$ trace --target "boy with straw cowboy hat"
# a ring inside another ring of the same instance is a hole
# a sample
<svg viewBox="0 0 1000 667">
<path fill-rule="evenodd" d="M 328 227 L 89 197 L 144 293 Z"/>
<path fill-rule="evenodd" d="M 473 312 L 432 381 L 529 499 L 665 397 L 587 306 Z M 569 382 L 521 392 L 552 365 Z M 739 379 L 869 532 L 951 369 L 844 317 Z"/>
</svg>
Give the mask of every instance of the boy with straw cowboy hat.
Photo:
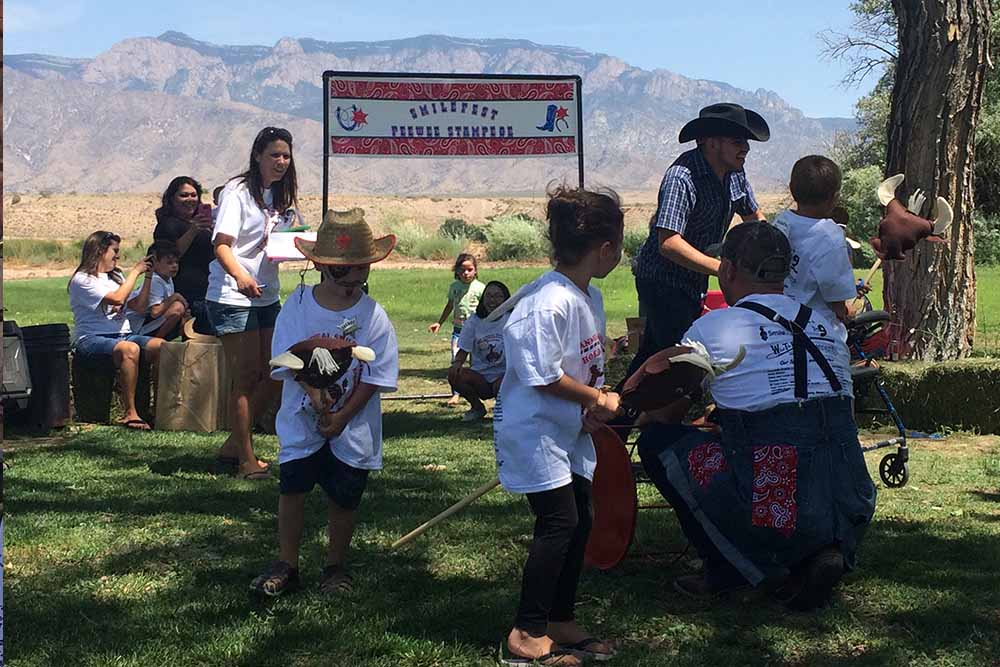
<svg viewBox="0 0 1000 667">
<path fill-rule="evenodd" d="M 393 234 L 375 239 L 361 208 L 347 211 L 328 211 L 314 242 L 295 238 L 296 247 L 324 277 L 318 285 L 299 285 L 285 303 L 277 319 L 272 343 L 271 378 L 283 381 L 282 399 L 275 426 L 279 440 L 280 494 L 278 513 L 279 555 L 250 585 L 252 592 L 273 597 L 300 586 L 298 560 L 303 527 L 305 495 L 318 483 L 329 496 L 328 527 L 329 547 L 320 580 L 320 590 L 328 594 L 351 591 L 351 578 L 344 565 L 355 524 L 355 515 L 371 471 L 382 467 L 382 433 L 380 392 L 395 391 L 398 377 L 398 352 L 395 331 L 383 308 L 362 291 L 372 263 L 385 259 L 397 243 Z"/>
</svg>

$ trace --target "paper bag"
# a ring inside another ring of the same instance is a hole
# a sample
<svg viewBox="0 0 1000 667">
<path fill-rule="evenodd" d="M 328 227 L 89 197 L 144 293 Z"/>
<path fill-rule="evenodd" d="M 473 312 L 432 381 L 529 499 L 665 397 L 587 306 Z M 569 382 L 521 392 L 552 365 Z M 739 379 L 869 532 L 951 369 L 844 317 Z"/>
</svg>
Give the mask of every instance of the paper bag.
<svg viewBox="0 0 1000 667">
<path fill-rule="evenodd" d="M 160 347 L 158 388 L 156 404 L 156 430 L 183 430 L 201 432 L 211 432 L 225 429 L 227 425 L 228 379 L 225 370 L 225 357 L 222 344 L 217 342 L 210 343 L 186 341 L 182 342 L 166 342 Z"/>
</svg>

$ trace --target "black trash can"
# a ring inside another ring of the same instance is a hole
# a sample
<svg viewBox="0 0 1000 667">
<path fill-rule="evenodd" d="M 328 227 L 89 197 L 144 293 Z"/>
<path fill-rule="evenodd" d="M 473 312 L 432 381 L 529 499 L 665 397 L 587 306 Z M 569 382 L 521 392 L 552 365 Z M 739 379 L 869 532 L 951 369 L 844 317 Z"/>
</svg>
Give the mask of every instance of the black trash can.
<svg viewBox="0 0 1000 667">
<path fill-rule="evenodd" d="M 21 331 L 27 355 L 32 387 L 32 392 L 27 409 L 18 421 L 31 429 L 45 431 L 66 426 L 71 419 L 70 400 L 70 367 L 69 363 L 70 333 L 68 325 L 60 323 L 21 327 Z"/>
</svg>

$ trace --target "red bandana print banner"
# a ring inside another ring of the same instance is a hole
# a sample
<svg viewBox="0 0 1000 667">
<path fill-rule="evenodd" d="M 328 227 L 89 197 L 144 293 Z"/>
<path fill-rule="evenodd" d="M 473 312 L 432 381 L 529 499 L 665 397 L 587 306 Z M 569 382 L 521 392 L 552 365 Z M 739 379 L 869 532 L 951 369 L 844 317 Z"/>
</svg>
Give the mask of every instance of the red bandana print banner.
<svg viewBox="0 0 1000 667">
<path fill-rule="evenodd" d="M 327 113 L 328 148 L 331 155 L 412 157 L 485 157 L 574 156 L 580 152 L 580 77 L 475 76 L 441 75 L 416 76 L 328 72 L 324 75 Z"/>
</svg>

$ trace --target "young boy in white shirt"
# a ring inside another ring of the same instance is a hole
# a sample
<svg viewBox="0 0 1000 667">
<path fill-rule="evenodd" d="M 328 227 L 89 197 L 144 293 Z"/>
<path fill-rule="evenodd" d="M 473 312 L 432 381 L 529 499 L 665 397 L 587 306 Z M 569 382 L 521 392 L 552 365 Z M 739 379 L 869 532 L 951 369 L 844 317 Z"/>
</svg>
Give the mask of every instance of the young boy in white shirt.
<svg viewBox="0 0 1000 667">
<path fill-rule="evenodd" d="M 849 247 L 843 230 L 832 218 L 832 213 L 837 204 L 841 185 L 841 171 L 833 161 L 823 156 L 811 155 L 799 159 L 793 167 L 789 187 L 796 204 L 795 210 L 785 210 L 775 220 L 773 224 L 786 235 L 792 250 L 791 268 L 784 284 L 784 294 L 835 322 L 846 322 L 848 315 L 847 301 L 852 301 L 857 295 Z"/>
<path fill-rule="evenodd" d="M 295 239 L 296 246 L 325 278 L 315 286 L 300 285 L 287 299 L 276 320 L 272 345 L 272 378 L 283 381 L 282 400 L 275 424 L 279 441 L 280 493 L 278 516 L 280 557 L 250 584 L 252 592 L 273 597 L 299 587 L 299 550 L 303 528 L 305 496 L 318 483 L 329 497 L 328 528 L 329 542 L 326 563 L 321 572 L 320 591 L 331 594 L 350 591 L 353 582 L 344 565 L 355 524 L 355 517 L 370 471 L 382 468 L 382 430 L 380 392 L 395 391 L 398 377 L 398 351 L 395 331 L 383 308 L 361 290 L 369 274 L 370 264 L 384 259 L 395 245 L 395 235 L 374 239 L 360 208 L 345 212 L 329 211 L 313 242 Z M 304 369 L 297 373 L 278 358 L 314 339 L 334 339 L 354 346 L 354 354 L 340 363 L 304 358 Z M 324 364 L 336 382 L 321 389 L 307 383 L 305 373 L 323 372 Z M 357 353 L 364 346 L 368 356 Z"/>
<path fill-rule="evenodd" d="M 139 296 L 142 288 L 134 290 L 130 295 L 128 305 L 129 311 L 128 315 L 133 322 L 133 329 L 142 335 L 170 340 L 177 337 L 180 331 L 180 325 L 185 315 L 189 312 L 186 300 L 181 294 L 175 292 L 173 279 L 177 274 L 179 266 L 179 250 L 173 241 L 157 240 L 147 250 L 147 254 L 153 260 L 148 299 L 145 308 L 141 308 Z"/>
</svg>

